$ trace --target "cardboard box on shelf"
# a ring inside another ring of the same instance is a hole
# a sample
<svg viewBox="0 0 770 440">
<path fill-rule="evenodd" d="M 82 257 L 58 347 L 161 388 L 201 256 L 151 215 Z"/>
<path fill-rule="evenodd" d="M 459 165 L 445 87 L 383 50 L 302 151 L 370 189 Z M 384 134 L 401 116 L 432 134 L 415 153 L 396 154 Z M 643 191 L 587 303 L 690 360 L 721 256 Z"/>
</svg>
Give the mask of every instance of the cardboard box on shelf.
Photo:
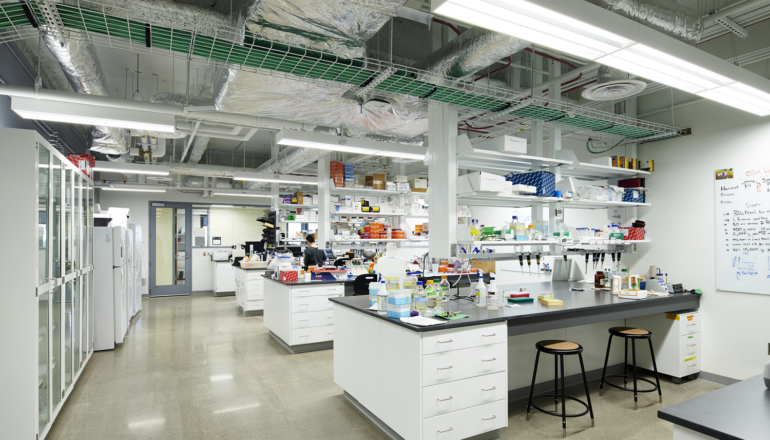
<svg viewBox="0 0 770 440">
<path fill-rule="evenodd" d="M 399 183 L 408 183 L 408 180 L 407 176 L 403 175 L 395 175 L 388 177 L 388 181 Z"/>
<path fill-rule="evenodd" d="M 624 232 L 624 240 L 645 240 L 645 228 L 636 228 L 630 227 L 628 228 L 624 227 L 620 227 L 621 230 L 627 231 L 627 236 Z"/>
<path fill-rule="evenodd" d="M 481 172 L 474 172 L 476 173 L 467 174 L 463 176 L 459 176 L 457 180 L 458 184 L 458 192 L 467 192 L 471 191 L 478 192 L 488 192 L 499 193 L 505 191 L 505 178 L 501 176 L 489 173 Z"/>
<path fill-rule="evenodd" d="M 631 178 L 618 181 L 618 186 L 625 188 L 641 188 L 645 187 L 645 178 Z"/>
<path fill-rule="evenodd" d="M 640 165 L 640 169 L 646 171 L 653 172 L 654 170 L 654 161 L 652 160 L 644 160 L 646 161 L 641 161 Z"/>
<path fill-rule="evenodd" d="M 396 191 L 396 182 L 393 182 L 389 181 L 387 182 L 386 183 L 386 189 L 389 191 Z"/>
<path fill-rule="evenodd" d="M 644 192 L 639 190 L 633 189 L 625 189 L 623 195 L 622 200 L 623 202 L 640 203 L 644 203 Z"/>
<path fill-rule="evenodd" d="M 396 190 L 399 191 L 406 192 L 410 190 L 410 188 L 409 183 L 401 182 L 397 182 L 396 185 Z"/>
<path fill-rule="evenodd" d="M 300 190 L 300 192 L 296 192 L 295 191 L 294 196 L 297 200 L 297 204 L 303 204 L 304 202 L 303 194 Z"/>
<path fill-rule="evenodd" d="M 472 260 L 471 263 L 471 269 L 480 269 L 484 273 L 496 273 L 496 262 L 492 261 L 488 261 Z"/>
<path fill-rule="evenodd" d="M 412 189 L 427 189 L 428 187 L 428 180 L 426 179 L 422 179 L 416 178 L 418 179 L 412 179 L 408 181 L 409 184 Z"/>
<path fill-rule="evenodd" d="M 608 157 L 604 157 L 593 159 L 592 158 L 591 163 L 594 164 L 605 166 L 613 166 L 613 162 L 612 157 L 606 156 Z"/>
<path fill-rule="evenodd" d="M 474 145 L 474 148 L 478 149 L 496 151 L 527 155 L 527 139 L 509 135 L 504 135 L 485 140 Z"/>
<path fill-rule="evenodd" d="M 365 176 L 365 186 L 370 186 L 376 190 L 384 190 L 386 186 L 385 185 L 386 180 L 385 179 L 385 174 L 375 173 L 371 176 Z"/>
</svg>

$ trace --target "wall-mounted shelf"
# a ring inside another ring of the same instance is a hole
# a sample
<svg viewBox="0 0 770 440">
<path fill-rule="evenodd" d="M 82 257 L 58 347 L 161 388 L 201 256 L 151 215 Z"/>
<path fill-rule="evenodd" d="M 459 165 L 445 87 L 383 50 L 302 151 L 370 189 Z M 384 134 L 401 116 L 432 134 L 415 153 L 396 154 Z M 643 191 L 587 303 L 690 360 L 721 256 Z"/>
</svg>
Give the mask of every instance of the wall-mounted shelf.
<svg viewBox="0 0 770 440">
<path fill-rule="evenodd" d="M 572 165 L 571 161 L 524 155 L 517 155 L 495 151 L 479 149 L 471 147 L 465 148 L 458 148 L 457 167 L 462 169 L 495 173 L 520 173 L 532 171 L 548 171 L 553 168 L 565 165 Z"/>
<path fill-rule="evenodd" d="M 602 243 L 591 243 L 586 241 L 582 241 L 579 243 L 567 243 L 569 244 L 555 243 L 562 247 L 576 248 L 586 246 L 605 246 L 624 245 L 628 245 L 646 243 L 651 243 L 651 240 L 648 239 L 644 240 L 620 240 L 598 239 L 592 239 L 593 240 L 602 241 Z"/>
<path fill-rule="evenodd" d="M 318 221 L 302 220 L 280 220 L 276 223 L 318 223 Z"/>
<path fill-rule="evenodd" d="M 331 216 L 344 216 L 367 217 L 405 217 L 408 215 L 404 213 L 385 213 L 363 212 L 348 212 L 336 211 L 331 213 Z"/>
<path fill-rule="evenodd" d="M 562 166 L 560 169 L 563 177 L 574 177 L 583 180 L 601 180 L 611 178 L 629 178 L 637 176 L 642 177 L 653 174 L 651 172 L 640 170 L 635 170 L 609 166 L 581 162 L 577 164 L 573 165 Z"/>
<path fill-rule="evenodd" d="M 331 240 L 331 244 L 354 243 L 403 243 L 408 241 L 405 239 L 347 239 L 343 240 Z"/>
<path fill-rule="evenodd" d="M 521 241 L 477 241 L 469 242 L 459 241 L 458 244 L 463 245 L 467 244 L 475 247 L 484 246 L 488 247 L 495 246 L 545 246 L 553 244 L 559 244 L 553 240 L 523 240 Z"/>
<path fill-rule="evenodd" d="M 505 207 L 524 207 L 549 203 L 563 202 L 565 199 L 552 197 L 527 196 L 499 193 L 466 192 L 457 194 L 458 204 L 472 206 Z"/>
<path fill-rule="evenodd" d="M 642 203 L 620 202 L 609 201 L 605 202 L 603 201 L 581 200 L 573 200 L 565 203 L 565 208 L 582 209 L 602 209 L 616 207 L 627 207 L 650 206 L 652 205 L 649 203 Z"/>
<path fill-rule="evenodd" d="M 378 196 L 401 195 L 405 195 L 408 193 L 404 191 L 376 190 L 372 189 L 352 188 L 331 188 L 331 194 L 336 195 L 347 195 L 370 196 Z"/>
<path fill-rule="evenodd" d="M 318 209 L 318 205 L 300 204 L 279 204 L 278 207 L 281 208 L 285 208 L 289 209 L 294 208 Z"/>
</svg>

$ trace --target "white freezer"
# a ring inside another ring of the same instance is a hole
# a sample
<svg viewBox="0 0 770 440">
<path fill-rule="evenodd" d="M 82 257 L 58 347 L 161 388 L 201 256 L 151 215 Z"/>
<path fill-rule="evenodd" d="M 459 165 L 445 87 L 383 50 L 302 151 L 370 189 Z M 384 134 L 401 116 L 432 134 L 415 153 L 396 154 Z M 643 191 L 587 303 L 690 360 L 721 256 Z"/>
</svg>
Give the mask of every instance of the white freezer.
<svg viewBox="0 0 770 440">
<path fill-rule="evenodd" d="M 142 283 L 143 277 L 143 245 L 142 226 L 138 224 L 132 224 L 131 227 L 134 231 L 134 244 L 133 248 L 134 270 L 134 287 L 135 291 L 134 298 L 134 308 L 133 313 L 134 315 L 142 309 L 142 293 L 143 287 Z"/>
<path fill-rule="evenodd" d="M 130 229 L 124 229 L 125 236 L 126 256 L 125 295 L 126 305 L 125 309 L 126 319 L 126 331 L 130 326 L 130 321 L 133 316 L 134 304 L 134 271 L 133 248 L 133 231 Z"/>
<path fill-rule="evenodd" d="M 113 264 L 113 230 L 109 227 L 95 227 L 93 248 L 94 256 L 94 277 L 93 281 L 94 303 L 94 351 L 110 350 L 115 348 L 115 334 L 116 324 L 114 284 L 115 272 Z"/>
<path fill-rule="evenodd" d="M 113 269 L 113 277 L 114 305 L 114 315 L 116 318 L 116 324 L 114 328 L 115 342 L 118 343 L 122 343 L 127 330 L 127 324 L 125 306 L 126 302 L 125 293 L 125 281 L 126 270 L 124 265 Z"/>
</svg>

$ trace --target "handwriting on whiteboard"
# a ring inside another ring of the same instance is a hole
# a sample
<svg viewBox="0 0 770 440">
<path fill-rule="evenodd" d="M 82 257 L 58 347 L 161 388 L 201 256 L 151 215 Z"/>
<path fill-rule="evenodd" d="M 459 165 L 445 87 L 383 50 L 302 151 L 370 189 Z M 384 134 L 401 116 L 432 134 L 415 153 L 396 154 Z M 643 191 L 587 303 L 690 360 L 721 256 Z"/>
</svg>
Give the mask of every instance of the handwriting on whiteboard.
<svg viewBox="0 0 770 440">
<path fill-rule="evenodd" d="M 767 281 L 770 276 L 770 165 L 763 165 L 717 170 L 715 186 L 716 242 L 716 272 L 717 284 L 721 289 L 746 292 L 770 294 L 770 286 Z"/>
</svg>

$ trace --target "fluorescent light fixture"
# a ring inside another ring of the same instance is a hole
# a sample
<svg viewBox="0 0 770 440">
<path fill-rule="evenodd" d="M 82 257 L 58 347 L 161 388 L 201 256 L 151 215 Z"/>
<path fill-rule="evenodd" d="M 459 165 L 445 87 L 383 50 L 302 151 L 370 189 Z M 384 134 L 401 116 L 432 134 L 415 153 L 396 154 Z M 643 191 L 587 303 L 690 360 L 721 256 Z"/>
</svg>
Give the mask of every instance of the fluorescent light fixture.
<svg viewBox="0 0 770 440">
<path fill-rule="evenodd" d="M 360 139 L 293 130 L 282 130 L 276 136 L 276 144 L 327 150 L 340 152 L 420 160 L 424 159 L 426 151 L 425 147 L 395 143 L 384 142 L 365 139 Z"/>
<path fill-rule="evenodd" d="M 770 80 L 755 74 L 632 20 L 587 2 L 556 0 L 432 0 L 432 10 L 437 14 L 527 40 L 536 44 L 600 63 L 761 116 L 770 115 Z"/>
<path fill-rule="evenodd" d="M 129 174 L 140 174 L 166 176 L 170 175 L 169 166 L 165 165 L 136 164 L 123 162 L 115 162 L 99 161 L 95 163 L 94 171 Z"/>
<path fill-rule="evenodd" d="M 233 180 L 242 181 L 273 182 L 289 184 L 295 184 L 318 185 L 317 178 L 293 175 L 282 175 L 262 173 L 252 173 L 245 172 L 241 173 L 237 173 L 233 176 Z"/>
<path fill-rule="evenodd" d="M 106 191 L 115 191 L 138 192 L 166 193 L 166 188 L 156 187 L 158 186 L 142 185 L 113 185 L 111 186 L 99 186 L 95 187 Z"/>
<path fill-rule="evenodd" d="M 271 195 L 255 194 L 237 193 L 215 192 L 211 195 L 217 196 L 215 195 L 224 196 L 232 196 L 253 197 L 259 197 L 268 198 L 272 197 Z"/>
<path fill-rule="evenodd" d="M 447 0 L 439 1 L 433 0 L 433 12 L 451 18 L 483 27 L 506 34 L 515 36 L 537 44 L 573 54 L 582 58 L 593 60 L 633 44 L 634 41 L 598 26 L 595 26 L 548 8 L 540 6 L 534 2 L 519 0 Z"/>
<path fill-rule="evenodd" d="M 218 208 L 231 208 L 235 206 L 233 205 L 211 205 L 211 207 Z"/>
<path fill-rule="evenodd" d="M 97 106 L 41 99 L 33 99 L 13 96 L 11 106 L 12 110 L 25 119 L 41 120 L 79 124 L 165 132 L 173 133 L 175 129 L 175 117 L 172 115 L 111 107 Z"/>
<path fill-rule="evenodd" d="M 729 106 L 761 116 L 765 116 L 770 115 L 770 94 L 741 83 L 737 83 L 698 93 L 699 96 L 716 101 Z"/>
</svg>

